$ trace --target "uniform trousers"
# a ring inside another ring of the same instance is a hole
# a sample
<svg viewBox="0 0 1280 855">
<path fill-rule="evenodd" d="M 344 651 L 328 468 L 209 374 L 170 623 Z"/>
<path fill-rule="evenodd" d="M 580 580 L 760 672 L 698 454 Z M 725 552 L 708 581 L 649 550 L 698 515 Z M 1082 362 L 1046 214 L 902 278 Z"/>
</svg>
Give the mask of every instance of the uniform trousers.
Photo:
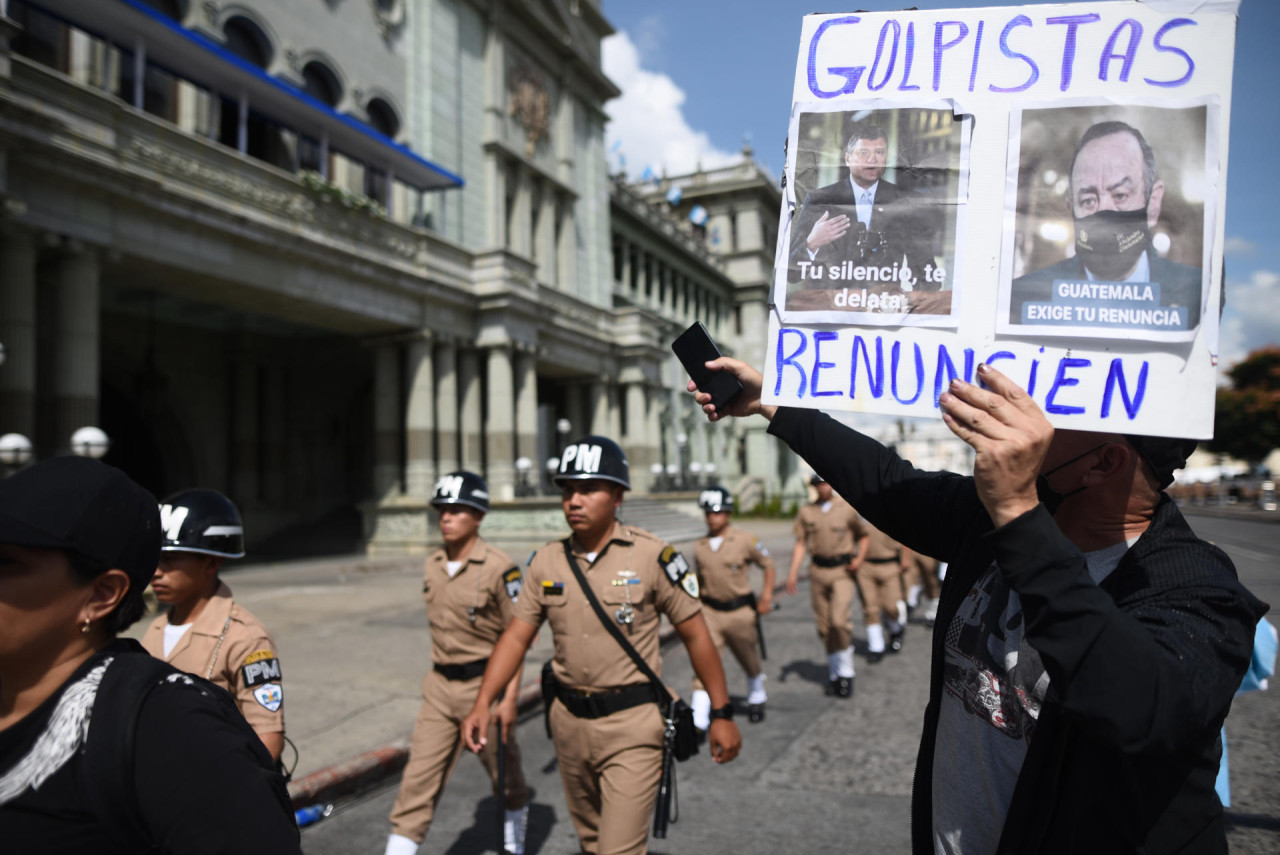
<svg viewBox="0 0 1280 855">
<path fill-rule="evenodd" d="M 845 566 L 830 568 L 819 567 L 811 563 L 809 572 L 812 605 L 816 620 L 818 635 L 823 640 L 827 654 L 846 650 L 852 643 L 853 624 L 852 615 L 852 605 L 855 592 L 855 581 Z"/>
<path fill-rule="evenodd" d="M 895 560 L 881 563 L 865 561 L 857 571 L 857 579 L 858 589 L 862 599 L 866 625 L 880 624 L 882 610 L 897 617 L 897 603 L 905 599 L 903 594 L 900 563 Z"/>
<path fill-rule="evenodd" d="M 551 727 L 568 810 L 578 835 L 582 851 L 591 855 L 641 855 L 647 851 L 647 838 L 660 778 L 664 725 L 656 703 L 645 703 L 596 719 L 574 717 L 557 699 L 551 708 Z"/>
<path fill-rule="evenodd" d="M 936 599 L 940 596 L 941 584 L 937 574 L 938 560 L 926 556 L 917 554 L 909 564 L 907 570 L 903 571 L 903 584 L 908 591 L 913 585 L 922 585 L 924 596 L 930 599 Z"/>
<path fill-rule="evenodd" d="M 722 653 L 725 646 L 729 648 L 749 678 L 755 677 L 761 673 L 761 664 L 756 610 L 749 605 L 726 612 L 710 608 L 704 605 L 703 616 L 717 651 Z M 695 676 L 692 685 L 694 691 L 706 691 L 701 681 Z"/>
<path fill-rule="evenodd" d="M 433 670 L 423 680 L 423 702 L 414 726 L 409 759 L 404 770 L 399 792 L 390 816 L 394 833 L 419 842 L 425 838 L 445 783 L 450 776 L 464 747 L 460 731 L 461 723 L 473 706 L 482 681 L 480 676 L 464 681 L 450 681 Z M 504 803 L 510 811 L 523 806 L 528 802 L 528 791 L 522 769 L 520 752 L 513 730 L 507 734 Z M 487 744 L 479 756 L 493 783 L 495 799 L 499 796 L 497 789 L 498 755 L 498 729 L 496 718 L 489 731 Z"/>
</svg>

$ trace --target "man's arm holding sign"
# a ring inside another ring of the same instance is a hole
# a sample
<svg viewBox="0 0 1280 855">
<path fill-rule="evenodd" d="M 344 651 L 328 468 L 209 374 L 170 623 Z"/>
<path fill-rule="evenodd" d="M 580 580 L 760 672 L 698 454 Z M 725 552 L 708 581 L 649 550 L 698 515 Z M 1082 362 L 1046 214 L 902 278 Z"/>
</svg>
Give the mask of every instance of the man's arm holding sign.
<svg viewBox="0 0 1280 855">
<path fill-rule="evenodd" d="M 974 477 L 919 471 L 884 446 L 816 411 L 760 404 L 761 375 L 745 363 L 723 357 L 708 367 L 731 371 L 744 385 L 743 395 L 721 414 L 698 392 L 695 398 L 711 419 L 760 413 L 771 421 L 770 432 L 783 439 L 879 528 L 909 547 L 950 561 L 986 567 L 994 560 L 1008 585 L 1021 596 L 1027 639 L 1041 655 L 1060 702 L 1100 739 L 1125 752 L 1165 753 L 1183 750 L 1224 713 L 1251 653 L 1252 628 L 1263 606 L 1240 586 L 1226 556 L 1195 538 L 1182 522 L 1177 541 L 1135 550 L 1152 565 L 1180 561 L 1183 580 L 1146 593 L 1140 606 L 1120 607 L 1115 596 L 1091 580 L 1085 557 L 1075 542 L 1108 530 L 1106 519 L 1097 519 L 1082 531 L 1080 510 L 1059 512 L 1072 535 L 1067 536 L 1038 497 L 1037 484 L 1047 454 L 1055 464 L 1072 442 L 1112 437 L 1114 444 L 1128 446 L 1121 436 L 1063 431 L 1056 433 L 1033 400 L 1011 380 L 987 365 L 977 367 L 984 388 L 956 380 L 939 401 L 948 427 L 976 451 Z M 1073 508 L 1113 507 L 1117 489 L 1129 497 L 1124 477 L 1146 480 L 1135 452 L 1116 454 L 1109 463 L 1105 452 L 1068 461 L 1055 486 L 1066 495 L 1094 483 L 1099 489 L 1073 503 Z M 1150 503 L 1161 504 L 1163 493 L 1151 488 Z M 1122 542 L 1127 531 L 1119 526 L 1109 531 Z"/>
</svg>

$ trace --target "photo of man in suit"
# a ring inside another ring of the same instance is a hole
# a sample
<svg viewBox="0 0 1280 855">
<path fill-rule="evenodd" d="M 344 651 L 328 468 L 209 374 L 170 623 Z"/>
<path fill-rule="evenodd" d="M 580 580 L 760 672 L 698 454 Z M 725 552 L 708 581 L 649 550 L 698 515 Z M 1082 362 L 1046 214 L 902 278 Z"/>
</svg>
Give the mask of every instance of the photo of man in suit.
<svg viewBox="0 0 1280 855">
<path fill-rule="evenodd" d="M 888 134 L 878 125 L 864 123 L 854 126 L 843 151 L 843 160 L 849 171 L 849 177 L 814 190 L 806 195 L 792 231 L 791 264 L 794 269 L 800 262 L 827 265 L 851 261 L 856 265 L 909 269 L 894 281 L 908 285 L 911 290 L 938 290 L 942 284 L 925 275 L 926 264 L 932 272 L 934 262 L 929 239 L 934 228 L 920 205 L 913 204 L 897 185 L 883 177 L 889 162 Z M 829 287 L 833 285 L 814 283 L 812 287 Z"/>
<path fill-rule="evenodd" d="M 1011 285 L 1009 323 L 1028 325 L 1052 320 L 1045 308 L 1056 302 L 1055 283 L 1158 283 L 1158 291 L 1152 288 L 1152 306 L 1175 310 L 1178 320 L 1165 328 L 1190 331 L 1199 325 L 1203 278 L 1201 269 L 1166 259 L 1153 248 L 1152 233 L 1160 219 L 1166 188 L 1157 171 L 1155 155 L 1143 134 L 1131 124 L 1115 120 L 1095 122 L 1080 137 L 1069 166 L 1067 199 L 1073 224 L 1075 255 L 1014 279 Z"/>
</svg>

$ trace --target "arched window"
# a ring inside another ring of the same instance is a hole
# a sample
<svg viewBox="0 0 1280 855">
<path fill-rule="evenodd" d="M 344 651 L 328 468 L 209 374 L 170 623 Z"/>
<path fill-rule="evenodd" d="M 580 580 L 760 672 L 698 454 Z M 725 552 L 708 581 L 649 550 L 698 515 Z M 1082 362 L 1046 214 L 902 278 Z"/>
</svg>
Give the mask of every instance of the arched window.
<svg viewBox="0 0 1280 855">
<path fill-rule="evenodd" d="M 394 139 L 400 131 L 400 121 L 392 107 L 384 100 L 380 98 L 371 99 L 366 108 L 369 124 L 376 130 L 388 137 Z"/>
<path fill-rule="evenodd" d="M 257 25 L 244 16 L 236 16 L 229 19 L 224 26 L 226 46 L 229 51 L 250 63 L 264 69 L 270 65 L 273 55 L 273 50 L 267 37 Z"/>
<path fill-rule="evenodd" d="M 335 73 L 326 65 L 322 62 L 314 60 L 306 63 L 302 71 L 305 92 L 330 107 L 336 107 L 341 98 L 342 92 L 341 84 Z"/>
</svg>

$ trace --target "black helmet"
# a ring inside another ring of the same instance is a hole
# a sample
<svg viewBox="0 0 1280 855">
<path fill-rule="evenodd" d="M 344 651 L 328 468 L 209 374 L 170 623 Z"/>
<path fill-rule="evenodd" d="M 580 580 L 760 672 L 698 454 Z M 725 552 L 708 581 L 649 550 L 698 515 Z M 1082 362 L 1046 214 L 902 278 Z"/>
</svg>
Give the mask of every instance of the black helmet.
<svg viewBox="0 0 1280 855">
<path fill-rule="evenodd" d="M 715 486 L 702 490 L 699 495 L 698 504 L 701 509 L 706 512 L 732 512 L 734 508 L 734 498 L 727 488 Z"/>
<path fill-rule="evenodd" d="M 159 504 L 162 536 L 161 550 L 201 553 L 239 559 L 245 555 L 242 519 L 234 503 L 219 492 L 208 489 L 191 489 L 171 495 Z"/>
<path fill-rule="evenodd" d="M 552 480 L 558 486 L 564 481 L 598 479 L 612 481 L 630 490 L 628 461 L 621 448 L 612 440 L 602 436 L 591 435 L 571 443 L 562 450 L 557 471 Z"/>
<path fill-rule="evenodd" d="M 490 499 L 486 483 L 479 475 L 468 471 L 459 470 L 443 476 L 437 481 L 430 504 L 438 509 L 442 506 L 455 505 L 463 505 L 487 513 L 490 506 Z"/>
</svg>

